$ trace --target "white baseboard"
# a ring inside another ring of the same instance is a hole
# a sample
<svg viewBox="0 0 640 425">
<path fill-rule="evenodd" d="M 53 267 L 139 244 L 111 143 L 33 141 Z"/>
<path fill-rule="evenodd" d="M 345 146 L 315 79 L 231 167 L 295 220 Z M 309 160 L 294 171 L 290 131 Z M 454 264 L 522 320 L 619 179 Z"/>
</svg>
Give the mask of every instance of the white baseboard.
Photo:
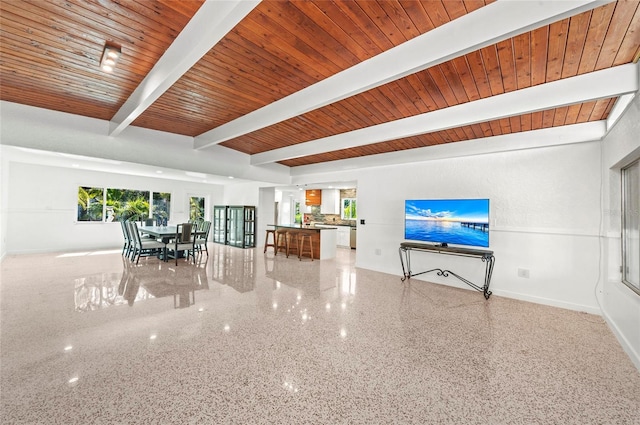
<svg viewBox="0 0 640 425">
<path fill-rule="evenodd" d="M 640 373 L 640 355 L 629 343 L 625 336 L 621 333 L 619 329 L 613 320 L 603 311 L 603 317 L 611 330 L 613 332 L 623 349 L 627 354 Z"/>
<path fill-rule="evenodd" d="M 491 290 L 494 295 L 503 296 L 509 298 L 555 307 L 592 314 L 601 316 L 602 312 L 600 308 L 596 307 L 567 302 L 553 299 L 522 294 L 498 289 L 497 290 L 491 289 Z"/>
</svg>

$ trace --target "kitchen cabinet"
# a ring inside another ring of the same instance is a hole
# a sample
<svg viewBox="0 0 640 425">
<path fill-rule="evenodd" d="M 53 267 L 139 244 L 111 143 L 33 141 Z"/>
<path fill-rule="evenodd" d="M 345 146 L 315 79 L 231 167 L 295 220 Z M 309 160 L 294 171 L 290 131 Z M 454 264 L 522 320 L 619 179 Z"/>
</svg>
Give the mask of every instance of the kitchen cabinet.
<svg viewBox="0 0 640 425">
<path fill-rule="evenodd" d="M 315 227 L 320 228 L 336 228 L 336 245 L 340 247 L 347 247 L 347 248 L 351 247 L 351 232 L 352 226 L 336 225 L 320 224 L 316 224 Z"/>
<path fill-rule="evenodd" d="M 351 227 L 349 226 L 336 226 L 337 228 L 336 242 L 337 246 L 346 247 L 350 247 L 350 240 L 351 234 L 350 236 Z"/>
<path fill-rule="evenodd" d="M 305 205 L 310 206 L 321 206 L 322 200 L 322 191 L 318 189 L 316 190 L 306 190 L 305 193 Z"/>
<path fill-rule="evenodd" d="M 340 191 L 336 189 L 322 189 L 321 212 L 323 214 L 340 214 Z"/>
</svg>

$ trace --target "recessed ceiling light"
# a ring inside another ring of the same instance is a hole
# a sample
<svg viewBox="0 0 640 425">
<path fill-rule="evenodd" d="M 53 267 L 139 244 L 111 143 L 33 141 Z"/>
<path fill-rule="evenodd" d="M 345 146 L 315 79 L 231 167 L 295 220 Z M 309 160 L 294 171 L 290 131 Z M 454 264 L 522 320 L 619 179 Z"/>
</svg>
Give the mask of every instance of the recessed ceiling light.
<svg viewBox="0 0 640 425">
<path fill-rule="evenodd" d="M 228 176 L 229 179 L 234 179 L 234 176 Z"/>
<path fill-rule="evenodd" d="M 162 174 L 164 172 L 160 170 L 156 170 L 157 175 L 158 174 Z"/>
<path fill-rule="evenodd" d="M 197 178 L 204 179 L 207 177 L 206 174 L 197 172 L 192 172 L 187 171 L 185 174 L 191 177 Z"/>
</svg>

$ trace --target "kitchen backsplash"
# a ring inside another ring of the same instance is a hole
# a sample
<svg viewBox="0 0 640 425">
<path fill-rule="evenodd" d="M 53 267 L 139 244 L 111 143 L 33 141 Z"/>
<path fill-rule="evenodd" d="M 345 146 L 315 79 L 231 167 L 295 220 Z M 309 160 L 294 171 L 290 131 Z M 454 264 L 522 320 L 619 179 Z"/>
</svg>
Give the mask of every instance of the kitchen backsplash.
<svg viewBox="0 0 640 425">
<path fill-rule="evenodd" d="M 304 213 L 304 223 L 322 223 L 338 225 L 356 226 L 356 220 L 342 220 L 340 214 L 322 214 L 319 206 L 311 206 L 311 213 Z M 356 198 L 356 189 L 344 189 L 340 191 L 340 199 L 349 198 Z"/>
</svg>

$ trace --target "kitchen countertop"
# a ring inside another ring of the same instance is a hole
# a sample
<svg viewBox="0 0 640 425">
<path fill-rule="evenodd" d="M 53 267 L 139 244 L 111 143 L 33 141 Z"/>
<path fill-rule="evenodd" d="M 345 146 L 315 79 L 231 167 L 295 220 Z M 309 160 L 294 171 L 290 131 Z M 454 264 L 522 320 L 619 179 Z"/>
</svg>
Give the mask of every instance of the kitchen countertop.
<svg viewBox="0 0 640 425">
<path fill-rule="evenodd" d="M 314 225 L 305 225 L 301 226 L 297 225 L 298 226 L 288 225 L 269 225 L 267 226 L 272 226 L 276 228 L 285 228 L 301 230 L 318 230 L 316 231 L 325 230 L 335 229 L 338 227 L 317 227 Z"/>
<path fill-rule="evenodd" d="M 349 227 L 355 229 L 356 227 L 356 225 L 342 224 L 331 223 L 321 222 L 316 222 L 315 225 L 327 226 L 344 227 Z"/>
</svg>

